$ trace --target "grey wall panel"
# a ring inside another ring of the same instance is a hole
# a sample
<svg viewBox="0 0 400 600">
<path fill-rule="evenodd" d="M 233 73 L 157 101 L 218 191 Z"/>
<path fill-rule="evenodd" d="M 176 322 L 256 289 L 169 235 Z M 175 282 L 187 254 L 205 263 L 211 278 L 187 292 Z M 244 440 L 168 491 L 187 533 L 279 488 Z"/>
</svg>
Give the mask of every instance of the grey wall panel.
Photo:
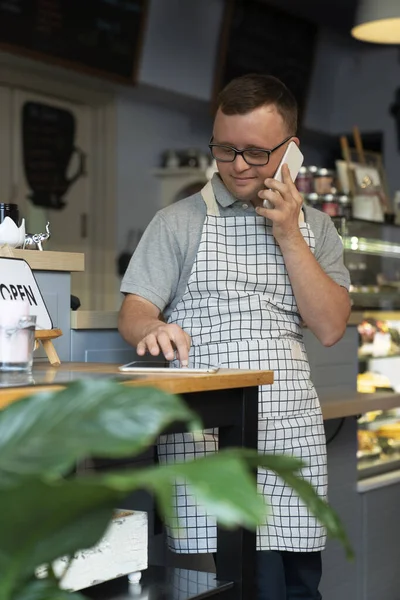
<svg viewBox="0 0 400 600">
<path fill-rule="evenodd" d="M 361 495 L 363 506 L 363 568 L 362 585 L 363 589 L 362 600 L 398 600 L 400 596 L 400 571 L 399 567 L 400 547 L 400 521 L 399 517 L 400 497 L 400 483 L 365 492 Z"/>
<path fill-rule="evenodd" d="M 53 341 L 56 350 L 61 361 L 66 361 L 70 360 L 70 305 L 71 283 L 71 277 L 70 273 L 62 272 L 35 271 L 34 275 L 53 323 L 53 327 L 61 329 L 63 333 L 61 337 Z M 34 354 L 35 359 L 45 358 L 46 356 L 42 348 L 39 349 Z"/>
<path fill-rule="evenodd" d="M 351 391 L 355 391 L 357 386 L 358 360 L 357 352 L 358 350 L 358 333 L 356 327 L 351 326 L 347 328 L 343 337 L 338 343 L 331 347 L 324 347 L 309 329 L 304 329 L 304 339 L 309 359 L 311 371 L 311 376 L 318 393 L 332 393 L 335 389 L 339 392 Z"/>
<path fill-rule="evenodd" d="M 357 449 L 357 424 L 355 419 L 347 418 L 339 434 L 328 446 L 328 492 L 329 502 L 336 511 L 341 519 L 357 555 L 356 563 L 350 563 L 347 559 L 342 546 L 336 541 L 328 540 L 326 551 L 323 554 L 323 575 L 321 589 L 324 600 L 362 600 L 358 596 L 358 579 L 357 574 L 361 536 L 361 501 L 356 489 L 357 463 L 356 455 Z M 337 428 L 339 421 L 333 420 L 325 423 L 326 433 L 328 440 Z"/>
<path fill-rule="evenodd" d="M 71 356 L 70 360 L 74 362 L 88 362 L 111 363 L 117 363 L 124 364 L 138 359 L 136 352 L 132 347 L 123 340 L 117 330 L 71 330 Z"/>
</svg>

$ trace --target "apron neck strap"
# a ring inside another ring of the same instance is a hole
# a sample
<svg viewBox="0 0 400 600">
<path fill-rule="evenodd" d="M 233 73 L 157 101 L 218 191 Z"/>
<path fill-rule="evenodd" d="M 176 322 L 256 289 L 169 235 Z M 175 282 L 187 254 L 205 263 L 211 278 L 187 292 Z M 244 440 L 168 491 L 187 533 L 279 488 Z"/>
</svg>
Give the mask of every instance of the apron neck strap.
<svg viewBox="0 0 400 600">
<path fill-rule="evenodd" d="M 207 207 L 207 215 L 215 216 L 220 217 L 220 212 L 219 207 L 216 200 L 211 181 L 207 181 L 209 182 L 201 189 L 201 194 L 205 203 Z"/>
</svg>

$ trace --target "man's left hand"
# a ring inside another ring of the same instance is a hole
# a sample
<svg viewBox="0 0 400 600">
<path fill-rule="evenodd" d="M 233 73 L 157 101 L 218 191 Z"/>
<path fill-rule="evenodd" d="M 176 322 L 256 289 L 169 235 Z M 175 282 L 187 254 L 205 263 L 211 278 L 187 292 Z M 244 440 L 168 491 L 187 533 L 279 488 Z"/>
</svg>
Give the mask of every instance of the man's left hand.
<svg viewBox="0 0 400 600">
<path fill-rule="evenodd" d="M 274 208 L 257 207 L 256 210 L 258 214 L 271 220 L 273 225 L 273 234 L 279 245 L 287 243 L 295 243 L 303 237 L 299 228 L 299 216 L 303 200 L 291 178 L 288 166 L 285 163 L 282 168 L 282 183 L 272 178 L 266 179 L 265 184 L 268 189 L 262 190 L 257 194 L 262 200 L 267 199 Z"/>
</svg>

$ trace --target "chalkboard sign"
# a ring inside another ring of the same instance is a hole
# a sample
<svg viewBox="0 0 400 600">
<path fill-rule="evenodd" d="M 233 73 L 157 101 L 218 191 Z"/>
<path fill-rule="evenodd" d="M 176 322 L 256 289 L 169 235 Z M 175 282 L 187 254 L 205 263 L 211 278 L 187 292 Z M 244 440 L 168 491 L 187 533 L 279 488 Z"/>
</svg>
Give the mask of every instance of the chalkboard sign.
<svg viewBox="0 0 400 600">
<path fill-rule="evenodd" d="M 37 102 L 26 102 L 22 109 L 22 126 L 23 160 L 25 176 L 31 191 L 29 197 L 34 205 L 55 209 L 62 209 L 65 205 L 64 196 L 72 184 L 85 173 L 85 155 L 75 144 L 76 121 L 72 112 L 61 108 Z M 74 154 L 78 157 L 78 167 L 73 175 L 67 176 L 68 167 Z"/>
<path fill-rule="evenodd" d="M 314 24 L 286 13 L 260 0 L 227 0 L 220 41 L 219 61 L 216 68 L 214 91 L 214 103 L 218 93 L 229 81 L 238 76 L 250 73 L 262 73 L 276 76 L 284 82 L 294 95 L 299 105 L 300 118 L 304 110 L 312 69 L 316 40 L 317 28 Z"/>
<path fill-rule="evenodd" d="M 128 83 L 134 83 L 138 63 L 147 6 L 147 0 L 8 0 L 0 2 L 0 47 L 10 51 L 53 62 L 69 67 Z"/>
</svg>

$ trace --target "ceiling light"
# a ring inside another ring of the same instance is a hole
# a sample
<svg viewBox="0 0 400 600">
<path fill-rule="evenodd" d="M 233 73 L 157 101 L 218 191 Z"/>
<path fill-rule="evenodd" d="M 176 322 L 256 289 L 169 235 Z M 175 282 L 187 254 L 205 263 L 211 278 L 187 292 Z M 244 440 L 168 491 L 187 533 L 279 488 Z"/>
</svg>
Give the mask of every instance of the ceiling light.
<svg viewBox="0 0 400 600">
<path fill-rule="evenodd" d="M 400 44 L 400 4 L 399 0 L 359 0 L 356 16 L 355 25 L 351 31 L 352 36 L 359 40 L 367 42 L 382 44 Z"/>
</svg>

